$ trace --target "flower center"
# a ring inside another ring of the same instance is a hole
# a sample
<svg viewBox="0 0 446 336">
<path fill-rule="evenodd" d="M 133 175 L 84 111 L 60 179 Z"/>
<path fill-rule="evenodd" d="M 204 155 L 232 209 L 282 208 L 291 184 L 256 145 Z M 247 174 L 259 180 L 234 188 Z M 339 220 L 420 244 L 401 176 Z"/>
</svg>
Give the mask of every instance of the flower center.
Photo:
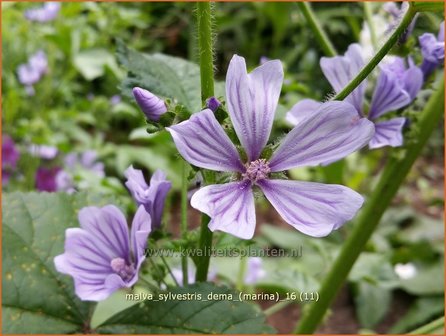
<svg viewBox="0 0 446 336">
<path fill-rule="evenodd" d="M 122 258 L 113 258 L 110 263 L 111 267 L 115 273 L 119 275 L 124 281 L 127 281 L 131 279 L 134 274 L 135 271 L 133 265 L 127 265 L 125 260 Z"/>
<path fill-rule="evenodd" d="M 242 174 L 243 178 L 249 180 L 254 183 L 260 180 L 267 178 L 268 175 L 271 171 L 269 164 L 265 159 L 260 159 L 253 161 L 248 164 L 245 165 L 246 169 L 246 172 Z"/>
</svg>

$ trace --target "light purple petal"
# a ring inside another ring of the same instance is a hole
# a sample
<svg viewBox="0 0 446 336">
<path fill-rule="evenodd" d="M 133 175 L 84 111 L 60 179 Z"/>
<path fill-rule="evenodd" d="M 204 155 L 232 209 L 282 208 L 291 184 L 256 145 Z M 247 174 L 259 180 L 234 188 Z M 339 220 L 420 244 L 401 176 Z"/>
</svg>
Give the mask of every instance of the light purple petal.
<svg viewBox="0 0 446 336">
<path fill-rule="evenodd" d="M 292 129 L 284 139 L 278 149 L 274 152 L 269 165 L 272 172 L 283 171 L 292 168 L 302 166 L 313 166 L 329 162 L 333 162 L 342 158 L 359 149 L 367 144 L 373 135 L 374 129 L 374 124 L 365 118 L 360 118 L 355 108 L 349 103 L 337 101 L 323 103 L 319 109 Z"/>
<path fill-rule="evenodd" d="M 46 22 L 54 20 L 57 16 L 60 9 L 60 3 L 56 2 L 46 2 L 42 7 L 30 9 L 25 11 L 25 16 L 28 20 L 32 21 L 41 22 Z"/>
<path fill-rule="evenodd" d="M 130 285 L 129 283 L 124 282 L 124 281 L 119 275 L 115 274 L 111 274 L 106 277 L 104 284 L 104 287 L 108 290 L 112 292 L 114 292 L 122 288 L 129 287 L 133 285 L 134 284 Z M 136 276 L 136 279 L 132 279 L 132 282 L 136 282 L 137 278 Z"/>
<path fill-rule="evenodd" d="M 421 69 L 415 66 L 412 66 L 404 72 L 403 76 L 404 88 L 407 92 L 409 94 L 411 101 L 413 101 L 422 87 L 424 81 L 423 77 L 423 73 Z"/>
<path fill-rule="evenodd" d="M 71 170 L 75 169 L 78 162 L 78 154 L 73 152 L 68 154 L 67 154 L 64 159 L 64 163 L 66 168 Z"/>
<path fill-rule="evenodd" d="M 190 119 L 165 129 L 170 132 L 178 150 L 185 160 L 194 165 L 199 167 L 217 171 L 236 171 L 243 172 L 244 168 L 236 148 L 216 119 L 213 113 L 209 108 L 198 113 L 193 114 Z"/>
<path fill-rule="evenodd" d="M 87 301 L 100 301 L 104 300 L 109 297 L 112 293 L 116 291 L 116 289 L 106 288 L 104 281 L 99 282 L 91 281 L 87 281 L 83 279 L 78 278 L 74 278 L 75 288 L 75 292 L 78 297 L 82 300 Z"/>
<path fill-rule="evenodd" d="M 17 73 L 19 81 L 22 85 L 30 86 L 36 83 L 40 80 L 41 76 L 38 70 L 34 68 L 28 64 L 20 64 L 17 69 Z"/>
<path fill-rule="evenodd" d="M 134 169 L 132 165 L 128 167 L 124 173 L 124 175 L 127 179 L 125 184 L 129 189 L 136 201 L 142 203 L 146 201 L 146 197 L 144 193 L 149 187 L 146 182 L 143 175 L 142 170 Z"/>
<path fill-rule="evenodd" d="M 286 115 L 286 120 L 291 124 L 295 126 L 304 119 L 309 116 L 313 114 L 323 103 L 310 99 L 303 99 L 293 106 L 290 111 Z"/>
<path fill-rule="evenodd" d="M 263 268 L 263 262 L 261 258 L 259 257 L 249 257 L 247 263 L 247 267 L 246 274 L 244 280 L 245 284 L 252 285 L 256 283 L 262 278 L 266 275 L 266 271 Z"/>
<path fill-rule="evenodd" d="M 165 200 L 167 195 L 171 188 L 171 182 L 166 179 L 166 174 L 160 170 L 157 170 L 152 177 L 150 183 L 149 191 L 149 195 L 150 207 L 145 209 L 151 214 L 152 220 L 152 226 L 155 228 L 159 228 L 161 224 L 163 211 L 164 211 Z"/>
<path fill-rule="evenodd" d="M 91 235 L 85 230 L 78 228 L 71 228 L 66 230 L 65 235 L 65 253 L 57 258 L 55 259 L 56 267 L 59 272 L 76 276 L 82 276 L 86 278 L 104 278 L 104 275 L 113 272 L 110 266 L 110 262 L 113 257 L 108 254 L 108 251 L 103 251 L 95 242 L 95 237 Z"/>
<path fill-rule="evenodd" d="M 40 74 L 40 76 L 44 75 L 48 70 L 48 62 L 47 57 L 44 51 L 43 50 L 39 50 L 29 58 L 28 64 Z"/>
<path fill-rule="evenodd" d="M 371 140 L 369 144 L 369 148 L 372 149 L 380 148 L 386 146 L 397 147 L 403 145 L 403 139 L 402 130 L 406 121 L 406 118 L 395 118 L 390 120 L 381 122 L 375 124 L 375 134 Z"/>
<path fill-rule="evenodd" d="M 361 52 L 361 47 L 357 44 L 351 44 L 346 52 L 344 56 L 326 57 L 321 57 L 320 64 L 321 68 L 325 76 L 337 93 L 341 91 L 360 71 L 364 65 L 364 61 Z M 364 80 L 344 101 L 351 103 L 356 108 L 358 112 L 362 113 L 363 103 L 366 86 L 366 80 Z"/>
<path fill-rule="evenodd" d="M 438 41 L 440 42 L 444 42 L 444 35 L 445 23 L 443 20 L 440 24 L 439 32 L 437 38 Z"/>
<path fill-rule="evenodd" d="M 235 130 L 239 139 L 245 149 L 249 162 L 258 159 L 269 138 L 276 108 L 280 94 L 283 80 L 283 69 L 281 64 L 278 60 L 266 62 L 248 74 L 244 58 L 237 55 L 234 55 L 229 65 L 226 81 L 226 93 L 228 110 Z"/>
<path fill-rule="evenodd" d="M 158 121 L 161 115 L 168 111 L 165 102 L 161 99 L 149 91 L 138 87 L 134 87 L 133 90 L 133 94 L 136 101 L 139 106 L 147 118 L 147 119 L 151 120 Z"/>
<path fill-rule="evenodd" d="M 403 84 L 394 73 L 388 71 L 382 70 L 378 78 L 377 84 L 375 88 L 371 103 L 369 115 L 369 119 L 375 119 L 388 112 L 398 109 L 407 105 L 412 101 L 408 93 L 404 88 Z"/>
<path fill-rule="evenodd" d="M 121 211 L 116 207 L 112 205 L 108 205 L 102 208 L 94 207 L 86 207 L 80 210 L 78 217 L 81 227 L 93 236 L 98 247 L 112 259 L 115 258 L 120 257 L 127 261 L 130 265 L 131 260 L 129 258 L 130 254 L 129 235 L 128 226 L 125 218 Z"/>
<path fill-rule="evenodd" d="M 444 57 L 444 41 L 438 41 L 436 36 L 431 33 L 425 33 L 419 37 L 419 42 L 421 46 L 422 55 L 424 59 L 438 64 L 443 61 Z"/>
<path fill-rule="evenodd" d="M 55 179 L 56 185 L 56 189 L 59 191 L 64 191 L 68 193 L 71 193 L 75 191 L 74 186 L 73 178 L 72 177 L 69 173 L 64 170 L 60 170 L 56 175 Z"/>
<path fill-rule="evenodd" d="M 285 180 L 261 180 L 258 184 L 267 198 L 285 221 L 301 232 L 314 237 L 322 237 L 327 235 L 332 231 L 338 228 L 344 223 L 352 219 L 363 204 L 363 199 L 361 195 L 346 187 L 339 185 L 330 185 L 317 183 Z"/>
<path fill-rule="evenodd" d="M 28 149 L 30 154 L 36 157 L 40 157 L 40 158 L 49 160 L 53 159 L 57 156 L 58 152 L 58 150 L 56 147 L 47 145 L 41 145 L 31 144 Z"/>
<path fill-rule="evenodd" d="M 85 168 L 89 168 L 93 166 L 97 159 L 97 152 L 93 150 L 87 150 L 81 154 L 81 163 Z"/>
<path fill-rule="evenodd" d="M 150 215 L 152 220 L 151 222 L 153 228 L 159 228 L 161 224 L 162 215 L 167 194 L 171 188 L 171 182 L 166 179 L 166 174 L 160 170 L 157 170 L 153 175 L 150 182 L 150 186 L 147 185 L 145 181 L 141 170 L 136 170 L 131 166 L 125 171 L 125 176 L 128 178 L 125 184 L 131 193 L 138 205 L 144 205 L 145 209 Z"/>
<path fill-rule="evenodd" d="M 138 269 L 142 262 L 145 258 L 145 249 L 147 245 L 147 238 L 151 231 L 152 224 L 152 220 L 150 215 L 145 209 L 143 205 L 140 205 L 135 215 L 132 223 L 131 234 L 131 241 L 133 254 L 135 259 L 135 263 Z"/>
<path fill-rule="evenodd" d="M 207 214 L 211 219 L 209 225 L 209 229 L 213 231 L 217 230 L 229 233 L 237 237 L 244 239 L 249 239 L 253 238 L 256 222 L 254 199 L 251 187 L 250 182 L 245 181 L 223 184 L 206 186 L 197 191 L 192 197 L 191 202 L 191 206 Z"/>
</svg>

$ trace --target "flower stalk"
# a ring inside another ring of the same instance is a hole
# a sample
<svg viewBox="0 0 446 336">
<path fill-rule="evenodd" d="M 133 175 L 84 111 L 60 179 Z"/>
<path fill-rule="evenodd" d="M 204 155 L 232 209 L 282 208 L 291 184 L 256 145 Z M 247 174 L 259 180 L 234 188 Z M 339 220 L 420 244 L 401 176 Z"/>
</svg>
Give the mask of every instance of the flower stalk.
<svg viewBox="0 0 446 336">
<path fill-rule="evenodd" d="M 188 199 L 187 195 L 188 191 L 187 189 L 188 185 L 187 180 L 188 182 L 188 176 L 187 163 L 183 160 L 182 174 L 181 197 L 181 235 L 184 240 L 188 227 L 187 222 L 187 207 Z M 183 284 L 185 287 L 188 283 L 188 258 L 186 255 L 182 255 L 181 261 L 183 277 Z"/>
<path fill-rule="evenodd" d="M 201 88 L 201 96 L 203 107 L 208 98 L 214 96 L 214 84 L 213 61 L 213 47 L 212 24 L 212 10 L 210 2 L 197 2 L 197 19 L 198 41 Z M 209 230 L 208 226 L 210 219 L 206 214 L 202 214 L 200 229 L 200 235 L 198 245 L 198 249 L 202 251 L 202 256 L 197 263 L 196 274 L 196 281 L 206 281 L 210 262 L 210 253 L 206 252 L 211 250 L 213 233 Z M 209 173 L 204 183 L 209 184 L 214 183 L 213 173 Z"/>
<path fill-rule="evenodd" d="M 400 23 L 394 31 L 389 38 L 380 49 L 364 67 L 352 81 L 334 97 L 334 100 L 342 100 L 346 98 L 352 91 L 358 87 L 361 83 L 373 70 L 379 63 L 389 52 L 394 45 L 395 45 L 399 38 L 409 26 L 417 12 L 415 8 L 413 7 L 412 2 L 409 2 L 409 7 L 406 13 L 402 19 Z"/>
<path fill-rule="evenodd" d="M 214 95 L 213 60 L 213 49 L 212 26 L 212 19 L 211 6 L 210 2 L 197 2 L 197 17 L 198 39 L 199 60 L 200 68 L 201 92 L 201 97 L 203 105 L 205 104 L 206 100 Z"/>
<path fill-rule="evenodd" d="M 349 237 L 327 275 L 323 280 L 319 294 L 320 298 L 318 302 L 312 304 L 310 308 L 303 316 L 295 330 L 295 334 L 309 334 L 315 331 L 345 280 L 364 247 L 379 223 L 382 216 L 392 200 L 434 129 L 442 119 L 444 108 L 444 80 L 442 80 L 436 91 L 429 100 L 422 114 L 417 126 L 420 131 L 415 141 L 404 148 L 406 154 L 402 159 L 395 155 L 391 155 L 389 160 L 374 191 L 362 211 Z M 400 148 L 393 151 L 400 151 Z"/>
<path fill-rule="evenodd" d="M 297 2 L 297 5 L 307 21 L 315 36 L 325 55 L 329 57 L 333 57 L 337 55 L 336 50 L 317 19 L 311 7 L 310 3 L 306 2 Z"/>
</svg>

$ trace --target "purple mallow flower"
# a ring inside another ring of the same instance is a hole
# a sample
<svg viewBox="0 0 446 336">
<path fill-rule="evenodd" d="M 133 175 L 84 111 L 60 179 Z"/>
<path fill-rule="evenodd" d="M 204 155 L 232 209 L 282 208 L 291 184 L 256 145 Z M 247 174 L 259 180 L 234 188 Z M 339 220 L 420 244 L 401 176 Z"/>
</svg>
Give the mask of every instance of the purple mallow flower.
<svg viewBox="0 0 446 336">
<path fill-rule="evenodd" d="M 145 180 L 142 171 L 133 168 L 131 165 L 125 172 L 125 176 L 127 180 L 125 184 L 131 193 L 134 199 L 138 205 L 144 205 L 147 212 L 151 215 L 152 221 L 152 227 L 159 228 L 161 223 L 165 200 L 168 192 L 171 188 L 171 182 L 166 179 L 166 174 L 160 170 L 155 171 L 150 180 L 150 187 Z"/>
<path fill-rule="evenodd" d="M 158 121 L 161 115 L 168 111 L 165 102 L 161 99 L 147 90 L 138 87 L 134 87 L 132 92 L 135 99 L 137 103 L 145 115 L 148 120 Z"/>
<path fill-rule="evenodd" d="M 202 188 L 193 195 L 190 205 L 212 217 L 209 226 L 211 231 L 220 230 L 244 239 L 253 238 L 256 222 L 253 187 L 259 187 L 285 221 L 303 233 L 313 236 L 325 236 L 353 217 L 362 205 L 363 199 L 357 192 L 343 186 L 275 179 L 270 174 L 302 166 L 315 166 L 328 161 L 336 161 L 364 146 L 372 137 L 374 130 L 373 124 L 365 118 L 360 119 L 352 105 L 342 102 L 329 102 L 321 105 L 314 114 L 304 119 L 286 136 L 270 158 L 261 156 L 269 138 L 283 80 L 283 70 L 280 61 L 269 61 L 248 74 L 244 58 L 234 55 L 229 66 L 226 82 L 226 93 L 228 110 L 236 133 L 246 154 L 243 161 L 237 149 L 209 109 L 193 114 L 190 119 L 168 128 L 181 155 L 193 165 L 210 170 L 235 173 L 236 180 L 225 184 L 211 185 Z"/>
<path fill-rule="evenodd" d="M 60 3 L 56 2 L 45 2 L 42 7 L 30 9 L 25 11 L 25 16 L 28 20 L 32 21 L 41 22 L 48 22 L 54 20 L 57 16 L 60 9 Z"/>
<path fill-rule="evenodd" d="M 437 36 L 431 33 L 425 33 L 419 37 L 419 41 L 423 57 L 423 61 L 421 67 L 425 79 L 439 66 L 443 63 L 444 59 L 444 20 L 440 26 L 439 32 Z"/>
<path fill-rule="evenodd" d="M 92 150 L 88 150 L 81 153 L 71 153 L 67 155 L 64 159 L 65 169 L 59 172 L 56 177 L 56 183 L 58 191 L 64 191 L 68 193 L 72 193 L 76 191 L 75 186 L 74 180 L 74 176 L 79 169 L 85 170 L 90 172 L 96 175 L 97 177 L 102 178 L 105 176 L 104 165 L 102 162 L 98 162 L 97 159 L 98 159 L 96 151 Z"/>
<path fill-rule="evenodd" d="M 54 159 L 57 155 L 58 154 L 58 150 L 56 147 L 47 145 L 41 145 L 33 144 L 28 147 L 28 149 L 29 153 L 33 156 L 48 160 Z"/>
<path fill-rule="evenodd" d="M 42 166 L 37 169 L 35 177 L 36 189 L 40 191 L 53 192 L 57 191 L 58 189 L 56 178 L 59 173 L 60 173 L 61 169 L 60 167 L 44 167 Z"/>
<path fill-rule="evenodd" d="M 17 163 L 20 157 L 20 153 L 15 144 L 12 138 L 7 135 L 2 135 L 2 183 L 5 184 L 9 182 L 9 179 L 13 171 L 16 169 Z"/>
<path fill-rule="evenodd" d="M 409 9 L 409 2 L 402 2 L 400 6 L 394 2 L 387 2 L 383 4 L 383 8 L 386 12 L 390 14 L 391 18 L 391 21 L 387 30 L 387 33 L 389 33 L 395 29 L 399 24 L 406 13 Z M 401 35 L 398 40 L 398 43 L 403 44 L 407 41 L 408 37 L 412 34 L 414 28 L 418 17 L 418 12 L 409 25 L 406 29 Z"/>
<path fill-rule="evenodd" d="M 245 284 L 252 285 L 256 283 L 261 279 L 266 276 L 266 272 L 263 268 L 263 262 L 261 258 L 259 257 L 249 257 L 247 263 L 247 269 L 246 274 L 244 280 Z"/>
<path fill-rule="evenodd" d="M 151 217 L 145 210 L 143 206 L 139 207 L 134 217 L 130 235 L 126 219 L 120 210 L 111 204 L 101 208 L 95 207 L 84 207 L 79 213 L 79 220 L 81 228 L 71 228 L 66 230 L 65 253 L 55 257 L 54 261 L 57 271 L 72 276 L 74 280 L 76 294 L 81 300 L 100 301 L 105 299 L 118 289 L 132 286 L 138 281 L 138 272 L 145 257 L 145 250 L 147 243 L 147 238 L 151 230 Z"/>
<path fill-rule="evenodd" d="M 423 76 L 421 70 L 412 64 L 406 65 L 404 59 L 396 57 L 391 61 L 381 66 L 381 71 L 373 95 L 368 116 L 375 124 L 375 133 L 369 144 L 370 149 L 387 146 L 400 147 L 403 142 L 402 129 L 406 120 L 400 117 L 384 121 L 377 120 L 382 116 L 407 105 L 415 98 L 423 83 Z M 359 72 L 364 65 L 359 44 L 352 44 L 348 49 L 344 56 L 324 57 L 319 61 L 324 74 L 336 92 L 341 91 Z M 295 105 L 287 115 L 287 120 L 293 124 L 304 118 L 309 114 L 313 114 L 321 103 L 306 99 Z M 364 116 L 363 106 L 367 83 L 365 80 L 344 100 L 354 106 L 359 118 Z"/>
<path fill-rule="evenodd" d="M 214 112 L 219 108 L 221 104 L 219 100 L 215 97 L 210 97 L 206 102 L 206 107 Z"/>
<path fill-rule="evenodd" d="M 41 49 L 29 58 L 27 63 L 19 65 L 17 69 L 17 73 L 20 83 L 26 87 L 27 92 L 30 96 L 34 94 L 34 90 L 33 85 L 41 79 L 43 75 L 47 73 L 48 69 L 48 63 L 46 55 Z"/>
<path fill-rule="evenodd" d="M 66 168 L 74 172 L 79 167 L 85 170 L 90 171 L 94 173 L 99 177 L 105 177 L 104 167 L 104 163 L 98 161 L 97 151 L 92 150 L 88 150 L 81 153 L 71 153 L 66 156 L 64 161 Z"/>
</svg>

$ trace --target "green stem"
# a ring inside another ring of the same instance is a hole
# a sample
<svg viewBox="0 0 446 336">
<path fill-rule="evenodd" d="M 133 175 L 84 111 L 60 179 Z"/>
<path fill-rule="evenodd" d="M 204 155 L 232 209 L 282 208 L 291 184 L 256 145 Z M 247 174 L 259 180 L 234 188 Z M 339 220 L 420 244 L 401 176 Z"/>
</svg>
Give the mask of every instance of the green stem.
<svg viewBox="0 0 446 336">
<path fill-rule="evenodd" d="M 202 103 L 205 103 L 206 99 L 214 95 L 213 60 L 213 49 L 212 26 L 212 19 L 211 6 L 210 2 L 197 2 L 197 15 L 198 37 L 199 62 L 200 66 L 201 92 Z"/>
<path fill-rule="evenodd" d="M 313 31 L 318 42 L 327 57 L 333 57 L 337 55 L 336 49 L 335 49 L 330 40 L 317 19 L 311 7 L 310 3 L 304 2 L 297 2 L 297 5 L 301 11 L 308 23 L 310 27 Z"/>
<path fill-rule="evenodd" d="M 406 29 L 412 21 L 416 13 L 412 5 L 412 2 L 409 2 L 409 8 L 402 20 L 398 26 L 389 38 L 375 55 L 353 80 L 350 81 L 348 85 L 337 94 L 334 98 L 334 100 L 342 100 L 346 98 L 354 89 L 360 85 L 363 80 L 367 77 L 396 43 L 398 39 L 401 35 Z"/>
<path fill-rule="evenodd" d="M 185 235 L 186 237 L 188 227 L 187 222 L 187 211 L 188 197 L 187 199 L 188 189 L 187 191 L 188 185 L 187 181 L 188 176 L 187 163 L 183 160 L 182 175 L 181 198 L 181 236 L 184 241 Z M 183 277 L 183 284 L 185 287 L 188 283 L 188 258 L 186 254 L 181 256 L 181 261 Z"/>
<path fill-rule="evenodd" d="M 272 315 L 286 307 L 292 303 L 294 303 L 294 301 L 290 300 L 286 300 L 288 301 L 283 301 L 279 302 L 264 310 L 264 314 L 265 316 L 269 316 Z"/>
<path fill-rule="evenodd" d="M 366 18 L 367 24 L 369 28 L 371 40 L 374 50 L 378 50 L 378 43 L 375 28 L 373 22 L 372 7 L 371 9 L 372 5 L 369 1 L 364 1 L 363 3 L 365 16 Z"/>
<path fill-rule="evenodd" d="M 240 291 L 243 291 L 244 285 L 244 280 L 248 262 L 248 257 L 244 256 L 240 256 L 239 272 L 238 273 L 236 285 L 236 289 Z"/>
<path fill-rule="evenodd" d="M 443 329 L 440 333 L 444 335 L 444 317 L 441 317 L 431 322 L 412 331 L 408 333 L 410 334 L 421 335 L 432 334 L 439 331 L 437 330 L 439 329 Z"/>
<path fill-rule="evenodd" d="M 200 232 L 200 236 L 198 244 L 198 248 L 201 252 L 199 261 L 197 262 L 196 279 L 197 282 L 203 282 L 207 280 L 207 276 L 209 267 L 210 259 L 210 253 L 212 246 L 212 241 L 213 233 L 209 230 L 208 226 L 210 219 L 208 216 L 203 214 L 201 220 Z"/>
<path fill-rule="evenodd" d="M 164 257 L 162 255 L 160 256 L 162 261 L 164 265 L 168 271 L 169 274 L 177 287 L 181 286 L 180 285 L 174 275 L 170 267 Z"/>
<path fill-rule="evenodd" d="M 214 95 L 213 60 L 212 14 L 212 10 L 210 2 L 197 2 L 197 18 L 198 40 L 200 63 L 201 95 L 203 106 L 205 103 L 206 99 Z M 212 233 L 208 227 L 210 219 L 207 215 L 202 214 L 200 231 L 200 235 L 198 243 L 198 248 L 201 252 L 202 256 L 197 263 L 196 277 L 196 281 L 206 281 L 210 262 L 210 253 L 212 246 Z M 207 179 L 206 184 L 211 184 L 215 182 L 212 172 Z"/>
<path fill-rule="evenodd" d="M 399 159 L 397 155 L 391 155 L 389 160 L 383 171 L 378 184 L 363 209 L 352 231 L 327 275 L 322 282 L 318 302 L 313 303 L 309 310 L 305 313 L 294 332 L 298 334 L 309 334 L 314 332 L 345 280 L 347 276 L 378 224 L 383 214 L 389 205 L 432 132 L 441 120 L 444 112 L 444 79 L 426 105 L 417 126 L 419 132 L 416 139 L 403 149 L 395 149 L 394 151 L 405 150 L 405 156 Z"/>
</svg>

